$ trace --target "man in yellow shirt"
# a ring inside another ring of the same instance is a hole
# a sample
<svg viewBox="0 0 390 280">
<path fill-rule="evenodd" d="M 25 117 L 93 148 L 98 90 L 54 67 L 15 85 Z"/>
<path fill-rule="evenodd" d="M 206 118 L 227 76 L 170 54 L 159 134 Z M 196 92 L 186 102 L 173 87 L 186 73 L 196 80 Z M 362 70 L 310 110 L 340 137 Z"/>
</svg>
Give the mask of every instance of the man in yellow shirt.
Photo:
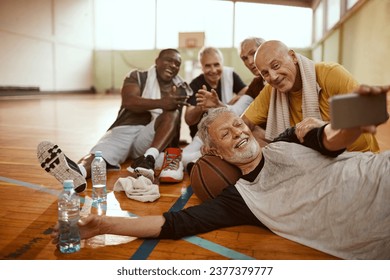
<svg viewBox="0 0 390 280">
<path fill-rule="evenodd" d="M 261 75 L 267 83 L 261 92 L 244 113 L 242 117 L 245 122 L 256 135 L 263 135 L 268 142 L 272 140 L 287 128 L 294 126 L 300 127 L 299 123 L 305 118 L 310 117 L 317 119 L 319 124 L 330 122 L 330 111 L 328 99 L 333 96 L 352 92 L 360 85 L 345 68 L 339 64 L 322 62 L 316 63 L 290 49 L 283 43 L 279 41 L 267 41 L 260 46 L 255 55 L 255 63 Z M 374 135 L 365 133 L 360 136 L 354 143 L 347 147 L 347 151 L 366 151 L 379 152 L 379 146 Z M 266 127 L 265 132 L 261 132 L 261 127 Z"/>
</svg>

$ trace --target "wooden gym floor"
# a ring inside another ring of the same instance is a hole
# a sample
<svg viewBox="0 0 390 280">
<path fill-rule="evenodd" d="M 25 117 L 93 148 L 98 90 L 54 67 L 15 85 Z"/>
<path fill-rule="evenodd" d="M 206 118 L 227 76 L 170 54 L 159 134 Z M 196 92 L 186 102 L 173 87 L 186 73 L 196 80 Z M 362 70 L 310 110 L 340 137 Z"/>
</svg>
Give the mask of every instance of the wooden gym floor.
<svg viewBox="0 0 390 280">
<path fill-rule="evenodd" d="M 116 117 L 120 102 L 120 95 L 69 94 L 65 95 L 53 94 L 51 95 L 0 97 L 0 246 L 0 260 L 55 260 L 78 259 L 95 260 L 115 259 L 182 260 L 201 259 L 205 260 L 248 259 L 286 260 L 290 259 L 307 260 L 326 260 L 334 257 L 301 245 L 278 236 L 265 229 L 252 226 L 231 227 L 175 241 L 171 240 L 146 240 L 104 235 L 104 239 L 95 238 L 84 242 L 83 247 L 79 252 L 72 254 L 61 254 L 51 242 L 50 234 L 57 219 L 57 196 L 62 187 L 52 176 L 41 169 L 36 157 L 36 147 L 41 140 L 49 140 L 59 145 L 68 157 L 76 161 L 87 153 Z M 112 192 L 113 185 L 119 177 L 126 177 L 130 174 L 125 169 L 130 164 L 123 164 L 121 171 L 112 171 L 108 173 L 108 196 L 107 215 L 118 216 L 129 216 L 156 215 L 164 212 L 194 205 L 200 202 L 191 192 L 188 173 L 183 182 L 178 184 L 160 184 L 161 197 L 157 201 L 150 203 L 138 202 L 127 198 L 123 192 Z M 390 149 L 390 121 L 381 126 L 377 135 L 382 149 Z M 88 180 L 88 190 L 82 194 L 82 201 L 89 201 L 91 194 L 91 184 Z"/>
</svg>

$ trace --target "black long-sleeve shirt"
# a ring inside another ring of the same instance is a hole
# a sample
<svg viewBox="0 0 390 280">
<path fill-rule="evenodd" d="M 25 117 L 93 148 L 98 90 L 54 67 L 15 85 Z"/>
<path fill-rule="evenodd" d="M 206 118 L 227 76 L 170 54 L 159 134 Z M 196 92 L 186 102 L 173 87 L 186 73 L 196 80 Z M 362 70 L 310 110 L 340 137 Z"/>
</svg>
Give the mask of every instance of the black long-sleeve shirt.
<svg viewBox="0 0 390 280">
<path fill-rule="evenodd" d="M 250 210 L 234 185 L 230 185 L 225 188 L 220 195 L 213 199 L 177 212 L 167 212 L 163 214 L 166 220 L 160 232 L 159 238 L 170 239 L 178 239 L 182 237 L 206 232 L 225 227 L 243 225 L 249 225 L 264 226 Z M 342 153 L 345 149 L 337 151 L 329 151 L 323 145 L 322 139 L 325 126 L 313 129 L 305 135 L 303 144 L 299 141 L 295 134 L 295 127 L 288 129 L 277 137 L 273 142 L 283 141 L 300 144 L 318 151 L 325 156 L 335 157 Z M 251 172 L 242 176 L 243 179 L 253 182 L 260 172 L 264 164 L 264 156 L 259 165 Z"/>
</svg>

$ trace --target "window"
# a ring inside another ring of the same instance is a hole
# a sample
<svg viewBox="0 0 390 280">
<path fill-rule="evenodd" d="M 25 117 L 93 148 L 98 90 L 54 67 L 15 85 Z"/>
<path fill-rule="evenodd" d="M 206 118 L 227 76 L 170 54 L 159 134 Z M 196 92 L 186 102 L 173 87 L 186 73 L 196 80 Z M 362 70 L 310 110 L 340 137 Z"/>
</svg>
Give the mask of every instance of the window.
<svg viewBox="0 0 390 280">
<path fill-rule="evenodd" d="M 169 47 L 178 48 L 178 37 L 180 32 L 205 32 L 205 44 L 221 48 L 238 47 L 240 41 L 249 36 L 258 36 L 267 39 L 277 39 L 282 41 L 290 47 L 307 47 L 311 45 L 312 23 L 312 10 L 307 8 L 249 3 L 239 3 L 231 1 L 205 0 L 144 0 L 140 1 L 118 0 L 95 0 L 95 49 L 125 50 L 160 49 Z"/>
<path fill-rule="evenodd" d="M 282 41 L 290 47 L 307 47 L 311 45 L 312 27 L 312 9 L 308 8 L 295 7 L 276 5 L 263 4 L 245 3 L 236 3 L 235 41 L 234 43 L 235 47 L 238 47 L 240 42 L 247 37 L 252 36 L 261 37 L 267 40 L 274 39 Z"/>
<path fill-rule="evenodd" d="M 346 16 L 351 16 L 346 13 L 360 1 L 365 2 L 362 0 L 320 0 L 317 6 L 314 11 L 314 34 L 313 38 L 315 43 L 321 41 L 324 37 L 329 35 L 328 31 L 329 31 L 342 20 L 346 20 Z"/>
<path fill-rule="evenodd" d="M 318 41 L 323 37 L 324 33 L 324 13 L 323 2 L 320 2 L 314 12 L 314 40 L 317 41 Z"/>
<path fill-rule="evenodd" d="M 353 7 L 359 0 L 347 0 L 347 9 L 349 9 Z"/>
<path fill-rule="evenodd" d="M 95 49 L 101 49 L 124 50 L 149 49 L 155 49 L 155 0 L 130 1 L 126 0 L 95 0 Z"/>
<path fill-rule="evenodd" d="M 330 30 L 340 19 L 341 9 L 341 5 L 340 1 L 342 0 L 327 0 L 327 30 Z"/>
<path fill-rule="evenodd" d="M 205 32 L 205 45 L 211 45 L 215 47 L 231 47 L 233 39 L 233 2 L 227 1 L 221 1 L 199 0 L 192 1 L 174 0 L 157 0 L 157 48 L 178 47 L 178 36 L 179 32 Z"/>
</svg>

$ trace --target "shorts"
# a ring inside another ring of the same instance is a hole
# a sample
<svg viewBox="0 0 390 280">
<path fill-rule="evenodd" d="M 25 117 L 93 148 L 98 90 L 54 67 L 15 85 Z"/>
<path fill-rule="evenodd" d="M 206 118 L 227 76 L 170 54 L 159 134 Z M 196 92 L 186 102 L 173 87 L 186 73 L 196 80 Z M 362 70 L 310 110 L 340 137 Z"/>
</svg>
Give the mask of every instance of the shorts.
<svg viewBox="0 0 390 280">
<path fill-rule="evenodd" d="M 154 120 L 147 125 L 127 125 L 115 127 L 107 131 L 94 147 L 90 151 L 93 155 L 97 150 L 101 151 L 104 158 L 111 166 L 120 168 L 120 164 L 124 162 L 128 159 L 134 159 L 144 154 L 148 148 L 150 148 L 152 142 L 155 134 L 154 126 L 155 122 Z"/>
</svg>

